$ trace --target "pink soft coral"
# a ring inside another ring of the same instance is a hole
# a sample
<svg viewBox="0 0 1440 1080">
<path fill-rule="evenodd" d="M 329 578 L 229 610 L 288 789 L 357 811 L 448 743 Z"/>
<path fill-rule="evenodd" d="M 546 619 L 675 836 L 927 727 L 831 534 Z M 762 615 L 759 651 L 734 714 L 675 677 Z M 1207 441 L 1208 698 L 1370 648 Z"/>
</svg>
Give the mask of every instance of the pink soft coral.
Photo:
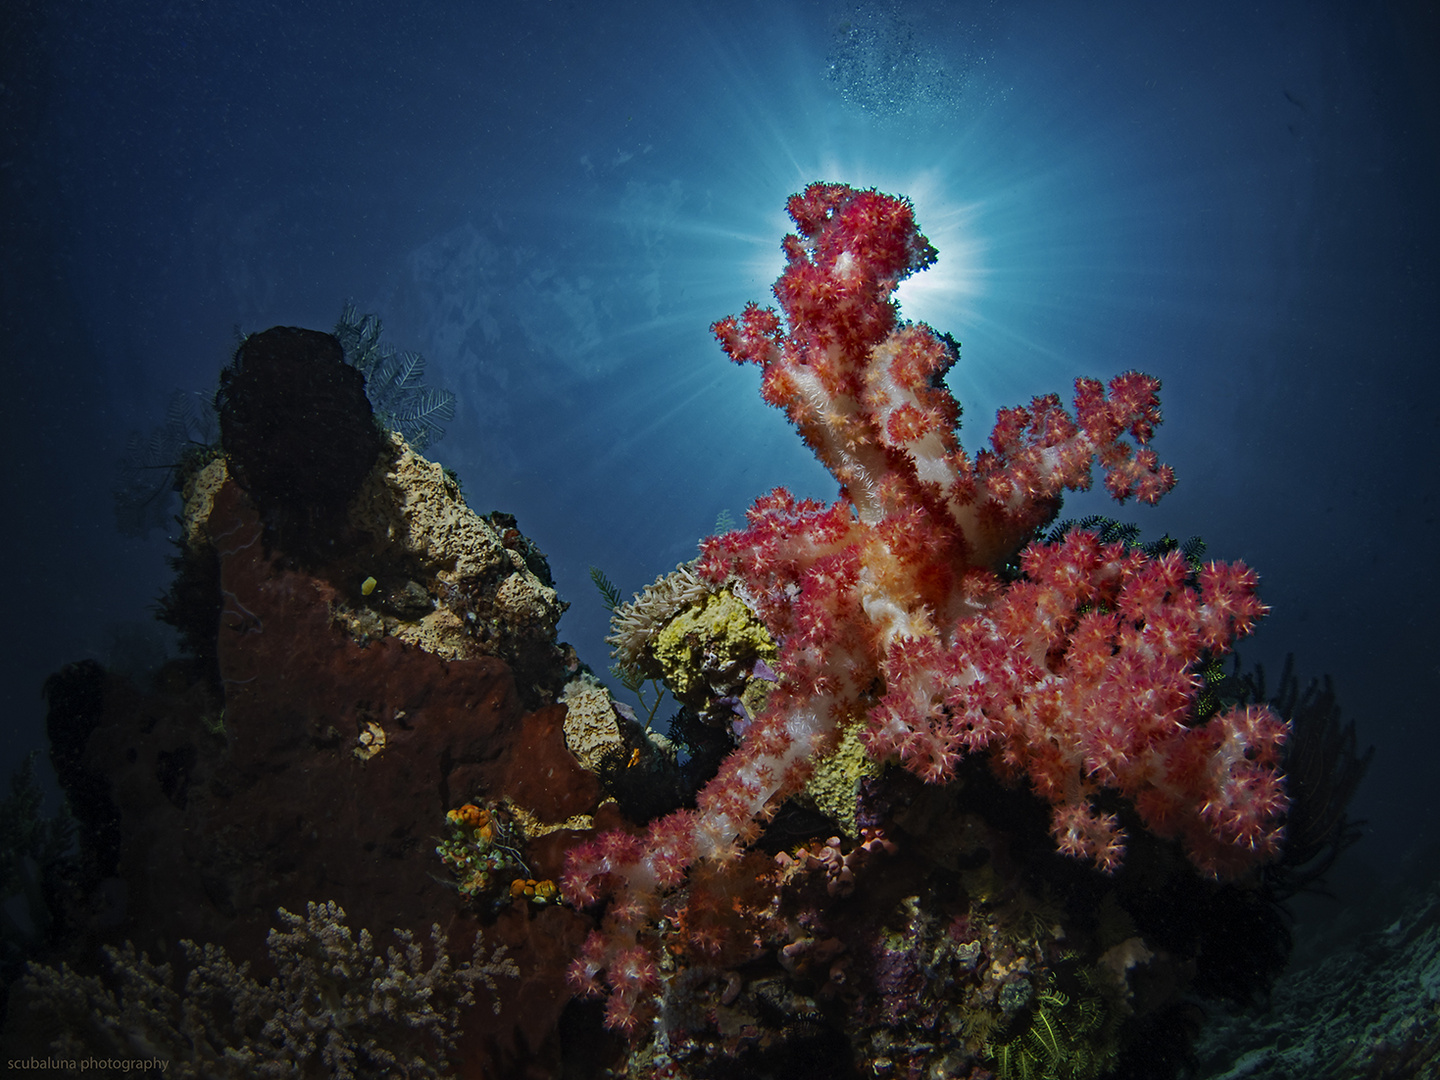
<svg viewBox="0 0 1440 1080">
<path fill-rule="evenodd" d="M 1216 876 L 1239 873 L 1276 853 L 1286 801 L 1277 765 L 1287 726 L 1263 707 L 1237 710 L 1199 722 L 1193 712 L 1197 663 L 1249 633 L 1263 612 L 1247 567 L 1213 563 L 1194 575 L 1178 553 L 1155 558 L 1076 530 L 1057 543 L 1032 540 L 1055 515 L 1063 490 L 1087 488 L 1097 460 L 1113 497 L 1155 503 L 1175 482 L 1147 444 L 1160 420 L 1157 379 L 1131 372 L 1102 383 L 1078 378 L 1072 415 L 1053 394 L 999 414 L 988 448 L 971 460 L 955 436 L 959 409 L 941 380 L 957 355 L 925 325 L 900 323 L 892 294 L 901 279 L 933 263 L 936 253 L 917 229 L 909 201 L 835 184 L 813 184 L 788 204 L 800 232 L 785 239 L 788 266 L 774 289 L 786 318 L 753 304 L 713 329 L 731 359 L 761 366 L 764 399 L 784 410 L 841 485 L 840 499 L 829 507 L 777 490 L 755 502 L 745 529 L 705 541 L 700 573 L 734 582 L 781 646 L 771 701 L 689 811 L 655 822 L 641 843 L 602 838 L 573 852 L 564 887 L 575 903 L 609 892 L 632 918 L 610 922 L 609 982 L 619 996 L 632 994 L 615 964 L 634 945 L 638 916 L 696 860 L 732 861 L 849 725 L 856 725 L 871 756 L 899 762 L 929 782 L 944 782 L 963 755 L 988 750 L 1001 774 L 1025 779 L 1053 806 L 1052 831 L 1060 850 L 1112 872 L 1124 857 L 1125 837 L 1115 817 L 1094 806 L 1102 788 L 1127 796 L 1152 832 L 1181 839 L 1195 864 Z M 1021 577 L 1005 584 L 997 573 L 1018 555 Z M 599 964 L 592 952 L 581 975 L 588 983 Z"/>
</svg>

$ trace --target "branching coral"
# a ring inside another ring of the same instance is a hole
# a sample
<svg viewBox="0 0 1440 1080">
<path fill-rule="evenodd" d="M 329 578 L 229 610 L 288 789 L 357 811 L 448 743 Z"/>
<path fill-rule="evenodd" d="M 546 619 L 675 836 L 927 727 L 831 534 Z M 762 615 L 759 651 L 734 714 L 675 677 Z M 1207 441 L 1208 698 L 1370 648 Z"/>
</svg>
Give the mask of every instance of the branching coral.
<svg viewBox="0 0 1440 1080">
<path fill-rule="evenodd" d="M 436 1078 L 445 1074 L 457 1031 L 460 1005 L 472 1003 L 477 981 L 496 994 L 496 979 L 520 974 L 501 946 L 486 954 L 477 934 L 473 959 L 454 967 L 440 926 L 433 926 L 430 962 L 408 931 L 396 931 L 401 948 L 377 954 L 368 930 L 354 936 L 339 905 L 309 903 L 305 917 L 280 909 L 285 928 L 270 931 L 267 947 L 280 975 L 262 984 L 216 944 L 181 943 L 191 969 L 177 992 L 170 964 L 157 964 L 130 946 L 107 950 L 116 987 L 63 966 L 58 970 L 32 963 L 26 985 L 33 1004 L 64 1023 L 54 1050 L 74 1060 L 96 1053 L 167 1060 L 177 1077 L 210 1080 L 222 1078 L 311 1076 Z"/>
<path fill-rule="evenodd" d="M 682 884 L 692 864 L 732 865 L 854 721 L 873 760 L 898 762 L 930 783 L 946 782 L 964 756 L 986 752 L 1003 777 L 1026 780 L 1052 808 L 1051 832 L 1060 850 L 1113 872 L 1123 860 L 1126 834 L 1099 798 L 1105 791 L 1126 797 L 1151 832 L 1180 839 L 1194 863 L 1216 877 L 1238 874 L 1276 853 L 1286 801 L 1277 763 L 1287 725 L 1264 707 L 1244 707 L 1204 719 L 1193 709 L 1197 668 L 1250 631 L 1263 613 L 1253 572 L 1240 564 L 1209 563 L 1195 572 L 1178 551 L 1156 557 L 1078 528 L 1055 540 L 1036 539 L 1058 511 L 1062 491 L 1089 487 L 1097 463 L 1114 498 L 1154 503 L 1175 483 L 1148 444 L 1160 419 L 1157 379 L 1130 371 L 1109 382 L 1076 379 L 1073 414 L 1052 394 L 1000 413 L 987 450 L 968 457 L 955 434 L 960 409 L 942 382 L 959 351 L 928 327 L 901 322 L 892 295 L 900 280 L 935 261 L 907 200 L 835 184 L 813 184 L 789 203 L 799 233 L 784 240 L 788 264 L 774 291 L 786 316 L 753 304 L 713 328 L 731 359 L 761 366 L 763 398 L 784 410 L 842 488 L 830 507 L 776 489 L 748 511 L 748 528 L 706 540 L 696 576 L 702 581 L 737 584 L 779 648 L 776 687 L 738 746 L 689 809 L 652 823 L 643 837 L 611 833 L 573 851 L 562 888 L 577 906 L 612 897 L 611 913 L 573 972 L 578 987 L 611 986 L 612 1024 L 633 1026 L 635 1003 L 656 981 L 640 943 L 664 893 Z M 1018 555 L 1018 579 L 1000 576 Z"/>
<path fill-rule="evenodd" d="M 10 778 L 9 794 L 0 800 L 0 986 L 0 1009 L 3 1005 L 9 988 L 22 969 L 24 960 L 57 931 L 57 908 L 71 881 L 77 876 L 76 823 L 64 805 L 54 817 L 42 814 L 43 795 L 34 769 L 40 751 L 32 751 Z"/>
</svg>

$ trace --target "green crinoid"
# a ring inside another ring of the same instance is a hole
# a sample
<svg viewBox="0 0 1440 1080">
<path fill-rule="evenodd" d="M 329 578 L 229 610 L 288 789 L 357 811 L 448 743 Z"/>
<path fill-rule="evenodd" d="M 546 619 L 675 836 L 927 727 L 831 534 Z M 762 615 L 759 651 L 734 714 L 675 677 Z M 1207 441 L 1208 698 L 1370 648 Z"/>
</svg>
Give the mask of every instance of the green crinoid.
<svg viewBox="0 0 1440 1080">
<path fill-rule="evenodd" d="M 1093 1080 L 1113 1065 L 1117 1050 L 1115 1036 L 1116 1016 L 1088 970 L 1083 969 L 1071 980 L 1075 985 L 1072 993 L 1062 992 L 1052 972 L 1015 1022 L 1007 1027 L 1004 1039 L 986 1043 L 985 1052 L 994 1060 L 997 1074 L 1004 1080 Z"/>
</svg>

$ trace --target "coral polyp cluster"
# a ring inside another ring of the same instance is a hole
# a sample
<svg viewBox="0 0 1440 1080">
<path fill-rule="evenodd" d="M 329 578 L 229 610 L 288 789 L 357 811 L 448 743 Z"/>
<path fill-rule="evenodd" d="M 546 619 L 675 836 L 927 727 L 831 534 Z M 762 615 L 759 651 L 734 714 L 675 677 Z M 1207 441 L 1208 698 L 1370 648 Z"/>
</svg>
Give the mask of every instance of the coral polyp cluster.
<svg viewBox="0 0 1440 1080">
<path fill-rule="evenodd" d="M 518 847 L 519 840 L 504 814 L 491 808 L 467 803 L 446 813 L 448 834 L 434 850 L 453 875 L 459 895 L 467 901 L 494 906 L 507 900 L 527 900 L 541 904 L 555 902 L 559 890 L 553 881 L 531 877 Z"/>
</svg>

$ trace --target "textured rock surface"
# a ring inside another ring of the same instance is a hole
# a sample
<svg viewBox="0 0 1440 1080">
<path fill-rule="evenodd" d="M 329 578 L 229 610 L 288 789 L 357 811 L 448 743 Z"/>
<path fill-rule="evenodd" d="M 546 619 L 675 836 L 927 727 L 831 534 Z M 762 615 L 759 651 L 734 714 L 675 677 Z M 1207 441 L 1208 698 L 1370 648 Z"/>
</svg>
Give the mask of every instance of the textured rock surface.
<svg viewBox="0 0 1440 1080">
<path fill-rule="evenodd" d="M 223 456 L 218 456 L 195 473 L 185 485 L 183 514 L 181 520 L 183 539 L 186 545 L 194 551 L 207 545 L 205 526 L 213 507 L 214 497 L 229 477 L 228 466 Z"/>
<path fill-rule="evenodd" d="M 1431 864 L 1430 874 L 1402 889 L 1386 882 L 1387 893 L 1355 908 L 1324 911 L 1335 920 L 1323 948 L 1302 959 L 1277 982 L 1264 1013 L 1232 1012 L 1215 1018 L 1197 1047 L 1198 1075 L 1214 1080 L 1288 1080 L 1301 1075 L 1349 1080 L 1365 1077 L 1440 1077 L 1440 883 Z M 1354 912 L 1393 914 L 1399 906 L 1395 919 L 1380 929 L 1356 926 Z"/>
<path fill-rule="evenodd" d="M 509 565 L 504 547 L 488 523 L 468 509 L 454 481 L 446 476 L 441 466 L 414 453 L 398 434 L 391 434 L 388 460 L 368 476 L 349 512 L 350 524 L 371 536 L 371 553 L 392 557 L 397 552 L 429 565 L 450 581 L 484 578 Z"/>
<path fill-rule="evenodd" d="M 609 692 L 595 680 L 582 676 L 567 684 L 562 697 L 567 709 L 564 725 L 564 735 L 567 746 L 587 770 L 598 772 L 607 755 L 622 753 L 625 746 L 620 730 L 617 716 Z"/>
<path fill-rule="evenodd" d="M 500 528 L 468 507 L 454 482 L 439 465 L 416 454 L 398 434 L 391 434 L 348 511 L 348 532 L 330 560 L 313 568 L 315 577 L 331 585 L 330 605 L 334 618 L 360 643 L 391 636 L 449 661 L 489 656 L 505 660 L 515 672 L 527 707 L 553 700 L 576 663 L 555 645 L 556 627 L 568 605 L 558 597 L 542 555 L 514 526 Z M 229 476 L 224 458 L 206 465 L 187 486 L 182 525 L 187 548 L 195 558 L 236 547 L 229 522 L 211 521 L 215 497 Z M 259 540 L 263 547 L 275 543 L 268 529 Z"/>
<path fill-rule="evenodd" d="M 351 506 L 348 519 L 354 532 L 353 554 L 347 556 L 337 611 L 358 638 L 371 638 L 380 630 L 449 660 L 495 655 L 507 661 L 516 672 L 528 704 L 553 699 L 560 685 L 544 676 L 555 668 L 555 632 L 566 605 L 555 592 L 543 559 L 516 529 L 500 530 L 468 507 L 454 482 L 439 465 L 415 454 L 399 435 L 394 435 Z M 360 594 L 359 584 L 373 575 L 377 583 L 371 595 Z"/>
</svg>

